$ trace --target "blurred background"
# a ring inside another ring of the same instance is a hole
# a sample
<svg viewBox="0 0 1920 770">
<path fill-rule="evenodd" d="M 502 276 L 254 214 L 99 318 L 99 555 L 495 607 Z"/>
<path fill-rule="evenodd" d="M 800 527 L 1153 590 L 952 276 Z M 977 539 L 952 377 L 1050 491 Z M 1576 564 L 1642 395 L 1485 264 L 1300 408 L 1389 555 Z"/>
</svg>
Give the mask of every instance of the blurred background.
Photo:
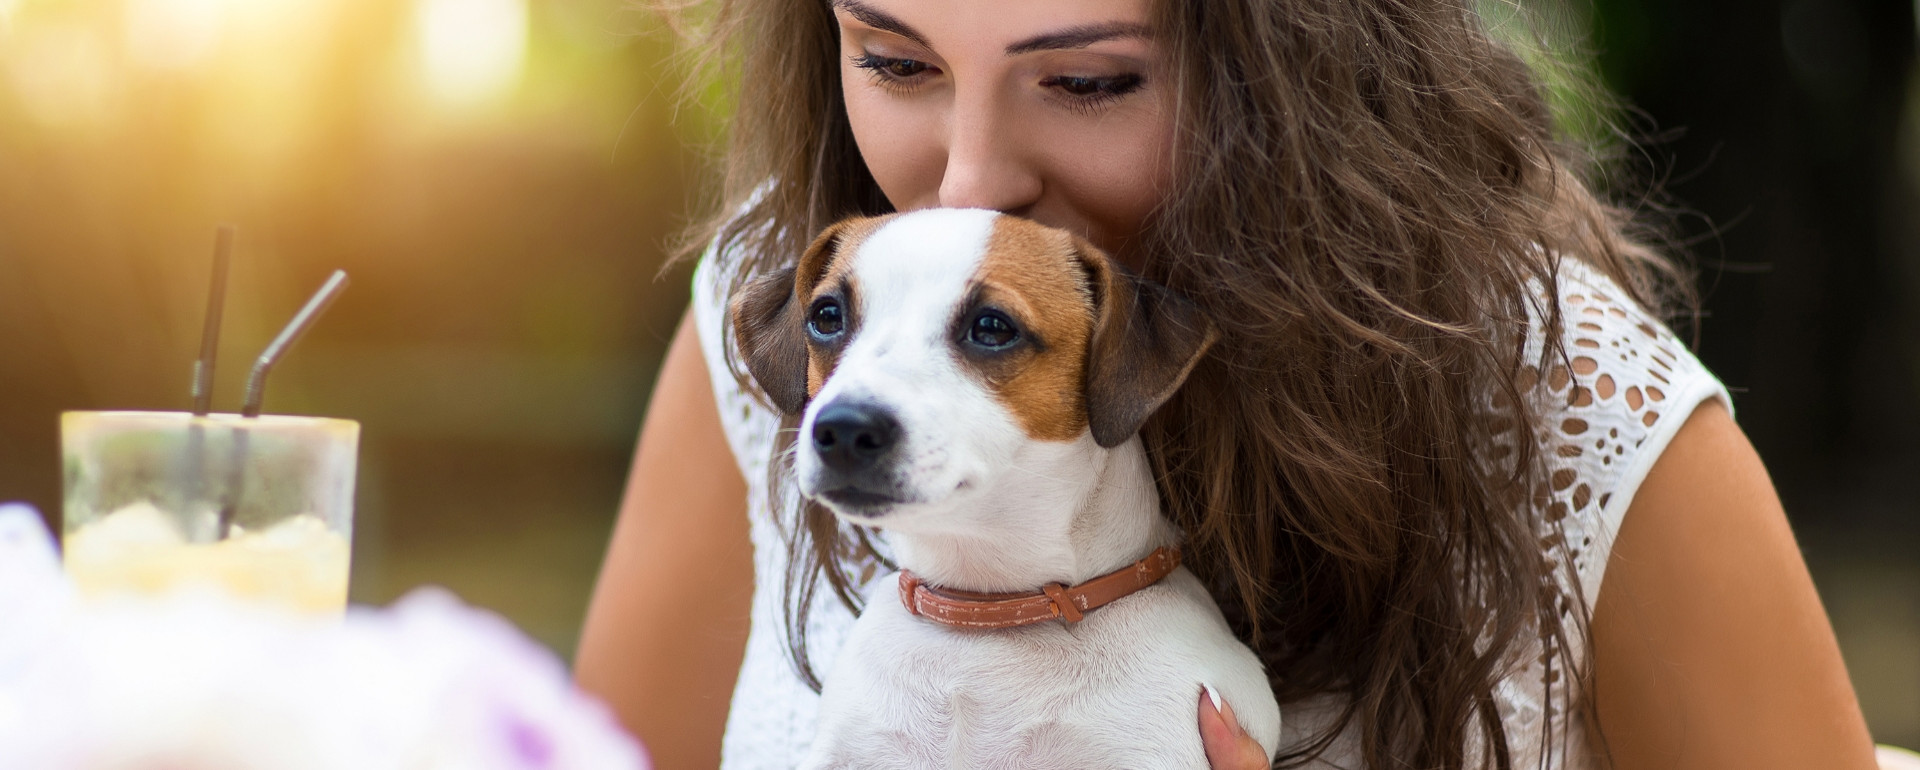
<svg viewBox="0 0 1920 770">
<path fill-rule="evenodd" d="M 353 576 L 354 601 L 385 603 L 417 585 L 436 582 L 504 615 L 570 657 L 660 355 L 686 300 L 688 267 L 662 270 L 667 243 L 707 199 L 724 113 L 718 98 L 684 100 L 685 56 L 657 17 L 614 0 L 0 0 L 0 497 L 60 510 L 57 414 L 64 409 L 186 409 L 216 225 L 239 226 L 216 396 L 218 409 L 236 409 L 249 362 L 333 268 L 349 270 L 354 285 L 273 376 L 268 411 L 354 418 L 363 424 Z M 1876 739 L 1920 747 L 1920 215 L 1920 78 L 1915 77 L 1916 6 L 1908 0 L 1570 0 L 1546 9 L 1548 65 L 1593 70 L 1633 108 L 1612 116 L 1650 141 L 1626 156 L 1627 169 L 1660 182 L 1681 209 L 1673 220 L 1699 268 L 1706 306 L 1698 353 L 1734 391 L 1739 419 L 1771 467 L 1837 630 Z M 1482 8 L 1496 23 L 1513 10 L 1494 0 Z"/>
</svg>

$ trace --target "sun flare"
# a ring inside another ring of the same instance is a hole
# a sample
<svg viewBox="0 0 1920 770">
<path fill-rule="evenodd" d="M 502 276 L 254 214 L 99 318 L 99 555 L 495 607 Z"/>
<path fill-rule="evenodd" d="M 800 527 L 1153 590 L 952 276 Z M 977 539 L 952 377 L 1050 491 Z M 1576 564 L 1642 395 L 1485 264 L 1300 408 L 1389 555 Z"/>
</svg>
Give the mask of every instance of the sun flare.
<svg viewBox="0 0 1920 770">
<path fill-rule="evenodd" d="M 126 50 L 133 60 L 150 67 L 175 70 L 191 67 L 207 60 L 219 44 L 227 10 L 221 0 L 130 0 L 126 6 L 124 20 Z"/>
<path fill-rule="evenodd" d="M 426 83 L 432 93 L 445 101 L 464 104 L 475 103 L 504 94 L 518 82 L 526 51 L 528 12 L 526 0 L 417 0 L 415 18 Z"/>
</svg>

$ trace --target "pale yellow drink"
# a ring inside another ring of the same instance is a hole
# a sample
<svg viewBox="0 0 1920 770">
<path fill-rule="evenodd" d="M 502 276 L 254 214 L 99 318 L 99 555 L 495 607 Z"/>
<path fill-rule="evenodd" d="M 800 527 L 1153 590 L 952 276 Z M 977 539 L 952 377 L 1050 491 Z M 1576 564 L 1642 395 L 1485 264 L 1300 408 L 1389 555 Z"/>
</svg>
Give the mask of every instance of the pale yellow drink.
<svg viewBox="0 0 1920 770">
<path fill-rule="evenodd" d="M 188 543 L 173 522 L 173 517 L 149 503 L 126 506 L 67 535 L 65 550 L 66 571 L 84 596 L 100 597 L 122 592 L 161 594 L 196 585 L 219 589 L 243 598 L 271 602 L 304 611 L 337 612 L 346 606 L 350 560 L 349 542 L 312 515 L 300 514 L 255 533 L 238 528 L 224 539 L 206 543 Z"/>
<path fill-rule="evenodd" d="M 63 447 L 67 465 L 64 558 L 67 572 L 84 595 L 158 594 L 198 585 L 302 611 L 338 613 L 346 606 L 350 560 L 351 520 L 358 424 L 350 421 L 286 416 L 241 417 L 157 412 L 74 412 L 63 415 Z"/>
</svg>

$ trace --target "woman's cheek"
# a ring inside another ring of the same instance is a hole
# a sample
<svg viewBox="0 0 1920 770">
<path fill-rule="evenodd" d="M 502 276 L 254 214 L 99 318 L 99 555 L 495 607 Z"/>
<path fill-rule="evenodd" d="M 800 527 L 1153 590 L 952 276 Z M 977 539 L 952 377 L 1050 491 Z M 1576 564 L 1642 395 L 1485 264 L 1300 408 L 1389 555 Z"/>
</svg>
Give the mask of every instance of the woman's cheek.
<svg viewBox="0 0 1920 770">
<path fill-rule="evenodd" d="M 1157 119 L 1142 116 L 1129 120 L 1117 120 L 1098 125 L 1094 131 L 1056 138 L 1051 155 L 1059 188 L 1089 226 L 1089 234 L 1097 244 L 1112 251 L 1134 237 L 1172 186 L 1171 127 L 1162 127 Z"/>
<path fill-rule="evenodd" d="M 856 70 L 845 74 L 849 87 L 845 95 L 845 104 L 856 143 L 870 173 L 896 209 L 904 210 L 936 205 L 944 163 L 938 102 L 929 98 L 913 98 L 884 92 L 867 82 L 868 73 Z"/>
</svg>

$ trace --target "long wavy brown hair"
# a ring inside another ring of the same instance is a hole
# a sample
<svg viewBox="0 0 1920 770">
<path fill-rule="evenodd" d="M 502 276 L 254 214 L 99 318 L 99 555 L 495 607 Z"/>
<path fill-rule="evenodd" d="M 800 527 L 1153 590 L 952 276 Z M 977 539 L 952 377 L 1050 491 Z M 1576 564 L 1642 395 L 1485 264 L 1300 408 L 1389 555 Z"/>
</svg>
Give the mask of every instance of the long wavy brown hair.
<svg viewBox="0 0 1920 770">
<path fill-rule="evenodd" d="M 1518 54 L 1491 36 L 1469 0 L 1160 0 L 1153 33 L 1171 60 L 1178 115 L 1176 184 L 1145 230 L 1146 275 L 1198 301 L 1224 334 L 1181 391 L 1142 430 L 1170 518 L 1184 530 L 1188 566 L 1207 584 L 1237 633 L 1262 658 L 1281 704 L 1334 693 L 1347 705 L 1327 729 L 1281 750 L 1278 766 L 1304 763 L 1352 729 L 1368 768 L 1510 767 L 1513 748 L 1494 707 L 1493 686 L 1531 655 L 1552 661 L 1549 676 L 1580 677 L 1587 599 L 1566 591 L 1540 546 L 1546 467 L 1534 443 L 1546 404 L 1539 373 L 1563 365 L 1556 279 L 1561 259 L 1580 259 L 1602 270 L 1655 312 L 1694 306 L 1684 274 L 1652 249 L 1630 215 L 1592 192 L 1593 152 L 1558 133 L 1540 82 Z M 721 0 L 701 38 L 735 89 L 723 192 L 712 217 L 689 233 L 688 254 L 710 246 L 732 256 L 733 285 L 793 262 L 816 232 L 840 218 L 892 210 L 860 159 L 840 97 L 837 28 L 826 0 Z M 821 584 L 857 611 L 858 563 L 873 551 L 819 509 L 799 505 L 789 522 L 788 642 L 803 676 L 816 686 L 806 649 L 806 615 Z M 1550 332 L 1540 359 L 1525 360 L 1530 307 Z"/>
</svg>

